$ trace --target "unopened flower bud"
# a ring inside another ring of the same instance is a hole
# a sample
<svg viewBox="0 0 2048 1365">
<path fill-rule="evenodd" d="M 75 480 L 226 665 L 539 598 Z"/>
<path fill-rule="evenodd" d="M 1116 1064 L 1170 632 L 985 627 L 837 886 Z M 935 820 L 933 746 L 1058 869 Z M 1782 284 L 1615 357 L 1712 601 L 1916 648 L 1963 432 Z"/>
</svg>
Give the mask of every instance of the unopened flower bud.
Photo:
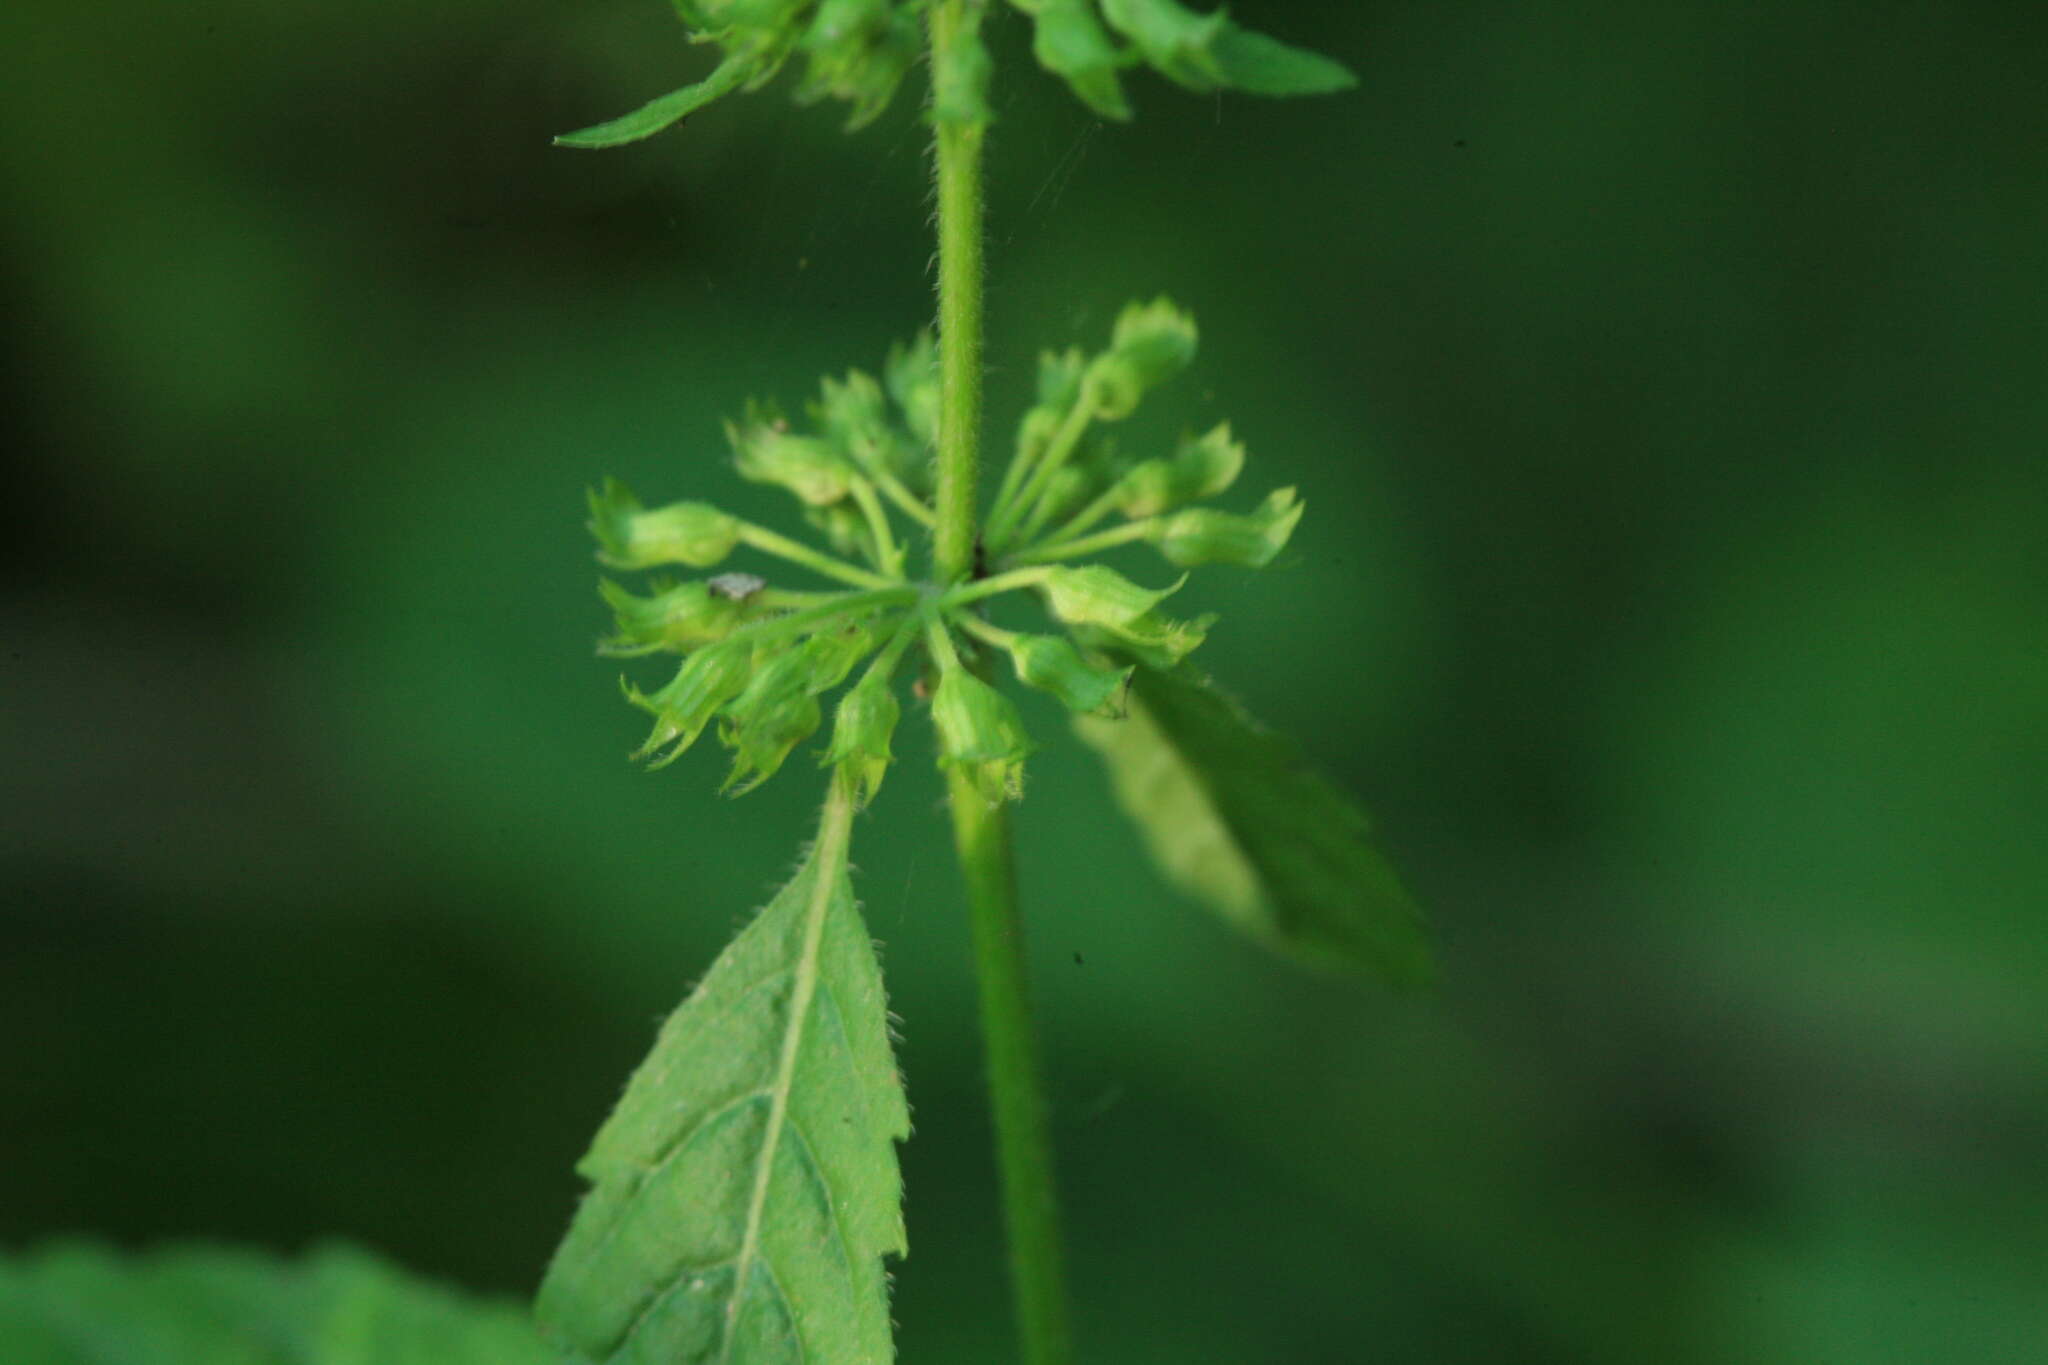
<svg viewBox="0 0 2048 1365">
<path fill-rule="evenodd" d="M 813 416 L 828 439 L 859 467 L 875 477 L 892 476 L 914 491 L 923 491 L 928 483 L 928 459 L 914 452 L 891 418 L 888 401 L 880 384 L 864 371 L 850 371 L 843 381 L 826 378 L 821 385 L 821 401 L 811 407 Z"/>
<path fill-rule="evenodd" d="M 915 440 L 926 450 L 936 446 L 940 395 L 939 376 L 935 341 L 930 330 L 923 330 L 908 344 L 898 343 L 892 347 L 885 365 L 884 378 L 887 389 L 904 416 L 906 426 Z"/>
<path fill-rule="evenodd" d="M 745 423 L 727 423 L 727 433 L 735 454 L 738 473 L 752 481 L 783 487 L 808 506 L 817 507 L 838 503 L 846 497 L 856 471 L 826 440 L 791 433 L 784 422 L 761 409 L 751 410 Z"/>
<path fill-rule="evenodd" d="M 694 743 L 708 723 L 728 701 L 742 692 L 754 672 L 752 648 L 738 641 L 707 646 L 686 659 L 671 682 L 651 694 L 643 694 L 628 684 L 624 688 L 628 700 L 657 718 L 650 736 L 633 757 L 645 758 L 667 745 L 669 750 L 649 765 L 658 768 L 673 762 Z"/>
<path fill-rule="evenodd" d="M 1293 488 L 1276 489 L 1253 513 L 1241 515 L 1204 508 L 1189 508 L 1163 518 L 1154 527 L 1149 537 L 1167 559 L 1181 568 L 1216 563 L 1257 569 L 1266 567 L 1286 544 L 1305 509 Z"/>
<path fill-rule="evenodd" d="M 864 126 L 885 108 L 918 53 L 918 28 L 914 17 L 906 10 L 893 12 L 889 0 L 823 0 L 801 43 L 809 62 L 795 96 L 807 103 L 828 95 L 848 100 L 854 107 L 848 128 Z"/>
<path fill-rule="evenodd" d="M 864 516 L 852 502 L 841 502 L 821 507 L 806 506 L 803 511 L 805 521 L 823 533 L 829 546 L 838 554 L 848 557 L 865 556 L 868 544 L 869 526 Z"/>
<path fill-rule="evenodd" d="M 815 634 L 803 644 L 806 674 L 805 687 L 814 696 L 838 686 L 858 663 L 873 651 L 877 642 L 876 632 L 865 621 L 854 621 Z"/>
<path fill-rule="evenodd" d="M 680 502 L 649 510 L 619 481 L 611 479 L 589 494 L 590 529 L 600 545 L 599 561 L 619 569 L 641 569 L 672 563 L 705 568 L 725 558 L 740 540 L 740 522 L 728 514 L 703 502 Z"/>
<path fill-rule="evenodd" d="M 1128 517 L 1136 518 L 1156 515 L 1215 495 L 1231 487 L 1241 471 L 1245 460 L 1244 447 L 1233 439 L 1227 422 L 1198 437 L 1184 437 L 1171 459 L 1149 459 L 1131 467 L 1118 486 L 1118 508 Z"/>
<path fill-rule="evenodd" d="M 1062 414 L 1073 406 L 1080 394 L 1088 363 L 1087 355 L 1077 346 L 1059 352 L 1047 351 L 1040 353 L 1036 379 L 1036 405 Z"/>
<path fill-rule="evenodd" d="M 812 667 L 807 644 L 784 646 L 756 667 L 742 691 L 724 708 L 719 739 L 735 752 L 735 762 L 722 789 L 750 790 L 778 770 L 790 751 L 818 728 L 823 716 L 809 685 Z"/>
<path fill-rule="evenodd" d="M 736 626 L 757 613 L 752 594 L 733 595 L 716 591 L 715 583 L 693 582 L 676 585 L 642 598 L 609 579 L 600 583 L 601 594 L 613 610 L 619 633 L 601 646 L 602 653 L 629 656 L 659 651 L 684 652 L 723 639 Z"/>
<path fill-rule="evenodd" d="M 1182 621 L 1160 616 L 1153 608 L 1182 585 L 1155 592 L 1142 588 L 1102 565 L 1054 569 L 1043 587 L 1050 610 L 1059 619 L 1083 630 L 1083 639 L 1101 638 L 1155 666 L 1171 666 L 1202 643 L 1213 617 Z"/>
<path fill-rule="evenodd" d="M 958 768 L 966 774 L 986 801 L 993 805 L 1021 796 L 1024 761 L 1033 747 L 1013 703 L 999 691 L 975 677 L 963 667 L 944 668 L 932 699 L 932 717 L 940 740 L 941 766 Z"/>
<path fill-rule="evenodd" d="M 1163 297 L 1149 304 L 1128 304 L 1117 319 L 1110 349 L 1096 358 L 1087 371 L 1085 382 L 1093 398 L 1096 416 L 1108 420 L 1119 420 L 1130 415 L 1147 392 L 1179 373 L 1193 359 L 1198 334 L 1193 319 Z"/>
<path fill-rule="evenodd" d="M 1008 646 L 1017 677 L 1024 683 L 1052 693 L 1071 711 L 1081 714 L 1099 712 L 1111 703 L 1131 675 L 1131 668 L 1106 668 L 1090 663 L 1063 637 L 1047 635 L 1018 635 Z"/>
<path fill-rule="evenodd" d="M 892 757 L 891 740 L 902 710 L 887 677 L 878 667 L 843 695 L 836 709 L 832 741 L 823 761 L 825 766 L 835 766 L 852 791 L 857 804 L 866 805 L 878 791 Z"/>
<path fill-rule="evenodd" d="M 1079 98 L 1098 114 L 1120 122 L 1131 116 L 1117 77 L 1118 53 L 1096 16 L 1093 0 L 1017 0 L 1018 7 L 1034 15 L 1035 22 L 1033 53 L 1041 65 L 1064 78 Z"/>
<path fill-rule="evenodd" d="M 1151 614 L 1156 606 L 1179 589 L 1181 582 L 1159 591 L 1146 590 L 1115 571 L 1099 564 L 1051 569 L 1043 586 L 1049 607 L 1055 616 L 1070 624 L 1115 628 L 1132 624 Z"/>
</svg>

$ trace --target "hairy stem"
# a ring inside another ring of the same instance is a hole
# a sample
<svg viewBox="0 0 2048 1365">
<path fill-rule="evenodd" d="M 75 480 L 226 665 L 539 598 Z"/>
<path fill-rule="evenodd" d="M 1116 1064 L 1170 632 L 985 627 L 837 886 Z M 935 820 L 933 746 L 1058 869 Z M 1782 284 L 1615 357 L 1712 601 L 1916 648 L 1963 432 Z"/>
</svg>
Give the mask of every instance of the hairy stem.
<svg viewBox="0 0 2048 1365">
<path fill-rule="evenodd" d="M 935 576 L 940 583 L 956 582 L 974 570 L 982 383 L 983 200 L 981 161 L 985 128 L 978 122 L 942 120 L 936 130 L 935 164 L 938 238 L 938 335 L 940 374 L 939 453 L 935 494 Z M 938 0 L 929 11 L 933 67 L 952 62 L 948 52 L 957 44 L 977 42 L 981 0 Z"/>
<path fill-rule="evenodd" d="M 956 767 L 947 775 L 956 844 L 967 885 L 989 1090 L 995 1129 L 1015 1304 L 1025 1365 L 1069 1365 L 1071 1358 L 1060 1232 L 1045 1100 L 1026 983 L 1024 951 L 1006 806 L 990 806 L 967 773 Z"/>
<path fill-rule="evenodd" d="M 1069 1365 L 1071 1355 L 1052 1157 L 1035 1035 L 1026 988 L 1022 935 L 1006 807 L 991 807 L 965 772 L 956 768 L 947 775 L 955 840 L 967 890 L 1015 1305 L 1025 1365 Z M 983 243 L 981 160 L 984 131 L 980 123 L 940 120 L 936 133 L 940 388 L 934 567 L 939 584 L 958 583 L 976 570 L 976 507 L 981 390 Z M 982 0 L 935 0 L 928 13 L 933 70 L 949 65 L 958 44 L 977 42 Z"/>
</svg>

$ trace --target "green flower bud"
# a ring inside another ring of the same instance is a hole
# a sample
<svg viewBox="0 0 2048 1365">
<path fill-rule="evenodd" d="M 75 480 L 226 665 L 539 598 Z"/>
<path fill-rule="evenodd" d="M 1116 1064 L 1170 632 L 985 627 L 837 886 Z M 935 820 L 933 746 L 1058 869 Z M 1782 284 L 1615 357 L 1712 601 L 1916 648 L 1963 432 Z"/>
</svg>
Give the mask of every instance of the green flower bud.
<svg viewBox="0 0 2048 1365">
<path fill-rule="evenodd" d="M 1081 715 L 1105 709 L 1125 685 L 1133 669 L 1100 667 L 1087 661 L 1064 637 L 1046 635 L 1019 635 L 1007 646 L 1019 681 L 1054 694 L 1069 710 Z"/>
<path fill-rule="evenodd" d="M 1146 590 L 1104 565 L 1088 565 L 1076 567 L 1056 567 L 1049 572 L 1043 587 L 1051 612 L 1068 624 L 1093 625 L 1116 628 L 1135 623 L 1150 615 L 1159 603 L 1182 587 L 1180 582 L 1160 591 Z"/>
<path fill-rule="evenodd" d="M 1048 480 L 1043 498 L 1047 507 L 1041 523 L 1055 522 L 1078 509 L 1098 487 L 1100 480 L 1095 470 L 1081 463 L 1071 462 L 1055 470 Z"/>
<path fill-rule="evenodd" d="M 818 729 L 823 717 L 811 685 L 815 663 L 810 641 L 781 648 L 756 667 L 744 688 L 724 709 L 719 739 L 736 754 L 734 764 L 721 790 L 749 791 L 775 773 L 793 748 Z"/>
<path fill-rule="evenodd" d="M 782 696 L 749 712 L 745 722 L 722 727 L 721 738 L 735 753 L 734 764 L 720 790 L 738 795 L 749 792 L 774 775 L 794 748 L 817 730 L 822 722 L 822 710 L 817 698 L 802 693 Z"/>
<path fill-rule="evenodd" d="M 857 805 L 866 805 L 877 793 L 892 757 L 891 740 L 902 712 L 890 683 L 890 679 L 877 667 L 843 695 L 836 709 L 832 741 L 822 764 L 835 767 L 854 793 Z"/>
<path fill-rule="evenodd" d="M 1228 489 L 1240 474 L 1245 460 L 1245 448 L 1233 439 L 1227 422 L 1198 437 L 1184 437 L 1172 458 L 1141 461 L 1127 472 L 1118 486 L 1118 506 L 1125 516 L 1134 518 L 1151 516 L 1211 497 Z"/>
<path fill-rule="evenodd" d="M 740 538 L 739 521 L 705 502 L 679 502 L 648 511 L 621 482 L 608 478 L 601 488 L 589 493 L 590 529 L 600 545 L 599 561 L 618 569 L 643 569 L 671 562 L 703 568 L 718 563 L 730 553 Z"/>
<path fill-rule="evenodd" d="M 863 371 L 851 370 L 842 381 L 828 376 L 821 381 L 820 399 L 811 409 L 812 416 L 824 433 L 858 463 L 868 466 L 890 424 L 887 399 L 878 381 Z"/>
<path fill-rule="evenodd" d="M 890 416 L 888 401 L 880 384 L 865 372 L 853 370 L 841 382 L 828 377 L 821 385 L 821 400 L 810 408 L 815 421 L 832 443 L 862 469 L 874 475 L 891 474 L 915 491 L 925 487 L 928 461 L 915 455 Z"/>
<path fill-rule="evenodd" d="M 1224 10 L 1203 14 L 1190 11 L 1174 0 L 1103 0 L 1103 11 L 1110 24 L 1134 42 L 1149 64 L 1173 81 L 1200 94 L 1213 91 L 1229 83 L 1224 70 L 1213 52 L 1214 46 L 1228 25 Z"/>
<path fill-rule="evenodd" d="M 1054 410 L 1056 414 L 1063 414 L 1078 400 L 1088 364 L 1087 355 L 1078 347 L 1070 347 L 1062 352 L 1046 351 L 1041 353 L 1038 364 L 1036 402 L 1038 406 Z"/>
<path fill-rule="evenodd" d="M 854 104 L 848 130 L 867 124 L 885 108 L 919 53 L 916 18 L 907 10 L 893 13 L 889 0 L 823 0 L 801 43 L 808 60 L 806 73 L 795 94 L 800 101 L 810 102 L 831 94 Z"/>
<path fill-rule="evenodd" d="M 613 610 L 619 634 L 601 645 L 601 652 L 615 656 L 631 656 L 662 651 L 682 653 L 722 639 L 739 624 L 759 613 L 754 601 L 763 581 L 744 575 L 725 575 L 711 583 L 693 582 L 668 587 L 648 597 L 637 596 L 611 580 L 600 581 L 600 593 Z M 720 586 L 726 580 L 737 580 L 751 587 L 739 593 Z"/>
<path fill-rule="evenodd" d="M 1155 606 L 1182 585 L 1156 592 L 1143 589 L 1102 565 L 1053 569 L 1043 587 L 1050 611 L 1064 622 L 1083 629 L 1082 639 L 1107 641 L 1156 666 L 1171 666 L 1202 643 L 1213 616 L 1182 622 L 1158 615 Z"/>
<path fill-rule="evenodd" d="M 1128 119 L 1131 113 L 1117 78 L 1118 53 L 1096 17 L 1093 0 L 1013 0 L 1017 7 L 1035 16 L 1034 55 L 1042 67 L 1064 78 L 1080 99 L 1102 117 L 1120 121 Z"/>
<path fill-rule="evenodd" d="M 864 557 L 868 548 L 869 527 L 863 514 L 850 501 L 819 507 L 804 507 L 803 514 L 806 522 L 823 533 L 830 547 L 842 557 Z"/>
<path fill-rule="evenodd" d="M 932 716 L 940 741 L 942 767 L 957 767 L 967 774 L 978 791 L 991 805 L 1021 797 L 1024 760 L 1034 748 L 1013 703 L 1004 694 L 973 676 L 964 667 L 944 668 L 932 699 Z"/>
<path fill-rule="evenodd" d="M 657 768 L 670 764 L 691 746 L 722 707 L 745 688 L 754 672 L 753 650 L 741 641 L 711 645 L 686 659 L 671 682 L 649 696 L 626 684 L 622 684 L 628 701 L 656 716 L 656 722 L 647 740 L 632 757 L 645 758 L 667 745 L 672 747 L 649 766 Z"/>
<path fill-rule="evenodd" d="M 1150 304 L 1128 304 L 1117 318 L 1110 349 L 1096 358 L 1088 368 L 1085 382 L 1094 402 L 1096 416 L 1106 420 L 1120 420 L 1134 411 L 1145 394 L 1183 370 L 1195 355 L 1198 335 L 1193 318 L 1162 297 Z"/>
<path fill-rule="evenodd" d="M 929 329 L 920 331 L 910 343 L 893 345 L 885 364 L 884 380 L 889 393 L 903 414 L 910 433 L 923 449 L 930 449 L 936 446 L 940 392 L 935 340 Z"/>
<path fill-rule="evenodd" d="M 1062 425 L 1063 414 L 1060 410 L 1047 407 L 1028 408 L 1020 422 L 1016 442 L 1019 459 L 1027 466 L 1035 464 Z"/>
<path fill-rule="evenodd" d="M 704 12 L 704 22 L 690 26 L 716 32 L 720 43 L 730 52 L 738 51 L 771 54 L 777 64 L 796 39 L 796 25 L 811 0 L 694 0 L 692 7 Z"/>
<path fill-rule="evenodd" d="M 803 645 L 806 673 L 805 687 L 814 696 L 838 686 L 859 662 L 873 652 L 878 640 L 874 629 L 865 621 L 855 621 L 811 636 Z"/>
<path fill-rule="evenodd" d="M 1218 563 L 1257 569 L 1266 567 L 1286 544 L 1305 509 L 1292 487 L 1275 490 L 1252 514 L 1238 515 L 1205 508 L 1190 508 L 1161 519 L 1148 537 L 1168 560 L 1181 567 Z"/>
<path fill-rule="evenodd" d="M 726 423 L 727 434 L 735 453 L 738 472 L 751 481 L 782 486 L 809 507 L 827 506 L 845 500 L 856 471 L 826 440 L 790 433 L 785 422 L 765 408 L 751 407 L 745 423 Z"/>
</svg>

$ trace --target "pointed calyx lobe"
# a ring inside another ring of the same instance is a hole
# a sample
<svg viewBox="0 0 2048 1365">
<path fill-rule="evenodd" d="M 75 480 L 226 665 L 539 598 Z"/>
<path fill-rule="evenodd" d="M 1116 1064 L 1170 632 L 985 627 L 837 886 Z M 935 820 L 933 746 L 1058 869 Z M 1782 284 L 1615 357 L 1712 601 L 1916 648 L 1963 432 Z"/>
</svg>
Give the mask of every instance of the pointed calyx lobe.
<svg viewBox="0 0 2048 1365">
<path fill-rule="evenodd" d="M 540 1290 L 536 1309 L 543 1331 L 574 1360 L 719 1365 L 887 1365 L 893 1358 L 883 1257 L 906 1251 L 895 1143 L 908 1135 L 908 1111 L 892 1057 L 879 965 L 852 896 L 845 861 L 851 799 L 835 788 L 817 844 L 793 879 L 721 955 L 697 989 L 671 1017 L 577 1169 L 592 1184 Z"/>
</svg>

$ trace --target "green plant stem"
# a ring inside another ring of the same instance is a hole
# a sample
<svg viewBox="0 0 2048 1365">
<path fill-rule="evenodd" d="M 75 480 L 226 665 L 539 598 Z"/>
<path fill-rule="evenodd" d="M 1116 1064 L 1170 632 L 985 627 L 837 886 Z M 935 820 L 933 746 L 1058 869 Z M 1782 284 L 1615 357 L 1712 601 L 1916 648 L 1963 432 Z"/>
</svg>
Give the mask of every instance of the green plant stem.
<svg viewBox="0 0 2048 1365">
<path fill-rule="evenodd" d="M 1123 490 L 1119 483 L 1113 483 L 1110 487 L 1102 492 L 1097 498 L 1059 527 L 1041 537 L 1039 543 L 1045 546 L 1057 545 L 1078 537 L 1116 509 L 1123 495 Z"/>
<path fill-rule="evenodd" d="M 974 570 L 982 383 L 983 196 L 981 161 L 985 129 L 977 122 L 941 121 L 935 133 L 935 163 L 938 239 L 938 334 L 940 382 L 934 559 L 937 580 L 944 585 L 965 577 Z M 978 41 L 979 0 L 940 0 L 931 7 L 929 21 L 933 63 L 936 70 L 957 43 Z"/>
<path fill-rule="evenodd" d="M 873 484 L 865 478 L 855 478 L 850 485 L 850 490 L 868 525 L 876 552 L 876 567 L 889 578 L 901 580 L 903 574 L 903 555 L 894 538 L 890 523 Z"/>
<path fill-rule="evenodd" d="M 1015 1306 L 1025 1365 L 1069 1365 L 1072 1360 L 1051 1149 L 1034 1029 L 1028 998 L 1007 808 L 988 804 L 964 770 L 947 772 L 956 847 L 967 891 Z M 938 251 L 940 402 L 934 555 L 935 576 L 940 585 L 958 583 L 975 572 L 982 335 L 983 224 L 981 166 L 983 127 L 941 120 L 935 138 Z M 934 0 L 928 15 L 933 69 L 947 64 L 957 43 L 976 41 L 981 0 Z"/>
<path fill-rule="evenodd" d="M 1025 1365 L 1070 1365 L 1072 1358 L 1050 1140 L 1036 1039 L 1028 1000 L 1023 943 L 1006 806 L 990 806 L 966 772 L 956 767 L 947 772 L 956 846 L 967 885 L 989 1090 L 995 1129 L 1015 1306 Z"/>
<path fill-rule="evenodd" d="M 1053 571 L 1049 565 L 1017 569 L 974 581 L 946 592 L 938 600 L 941 606 L 948 609 L 959 607 L 1005 592 L 1037 586 L 1050 577 Z"/>
<path fill-rule="evenodd" d="M 896 476 L 885 469 L 870 469 L 869 475 L 884 495 L 910 518 L 928 529 L 934 527 L 936 516 L 932 509 L 908 489 Z"/>
<path fill-rule="evenodd" d="M 740 528 L 740 541 L 754 548 L 808 568 L 823 576 L 860 587 L 881 588 L 893 586 L 901 581 L 850 564 L 754 523 L 742 522 Z"/>
<path fill-rule="evenodd" d="M 1092 422 L 1095 402 L 1094 396 L 1085 383 L 1066 417 L 1013 496 L 1001 502 L 992 514 L 990 536 L 998 548 L 1005 545 L 1017 519 L 1044 494 L 1052 478 L 1065 463 Z"/>
<path fill-rule="evenodd" d="M 1092 535 L 1032 547 L 1010 556 L 1009 562 L 1024 565 L 1073 558 L 1092 554 L 1145 538 L 1153 533 L 1158 518 L 1130 522 Z"/>
</svg>

